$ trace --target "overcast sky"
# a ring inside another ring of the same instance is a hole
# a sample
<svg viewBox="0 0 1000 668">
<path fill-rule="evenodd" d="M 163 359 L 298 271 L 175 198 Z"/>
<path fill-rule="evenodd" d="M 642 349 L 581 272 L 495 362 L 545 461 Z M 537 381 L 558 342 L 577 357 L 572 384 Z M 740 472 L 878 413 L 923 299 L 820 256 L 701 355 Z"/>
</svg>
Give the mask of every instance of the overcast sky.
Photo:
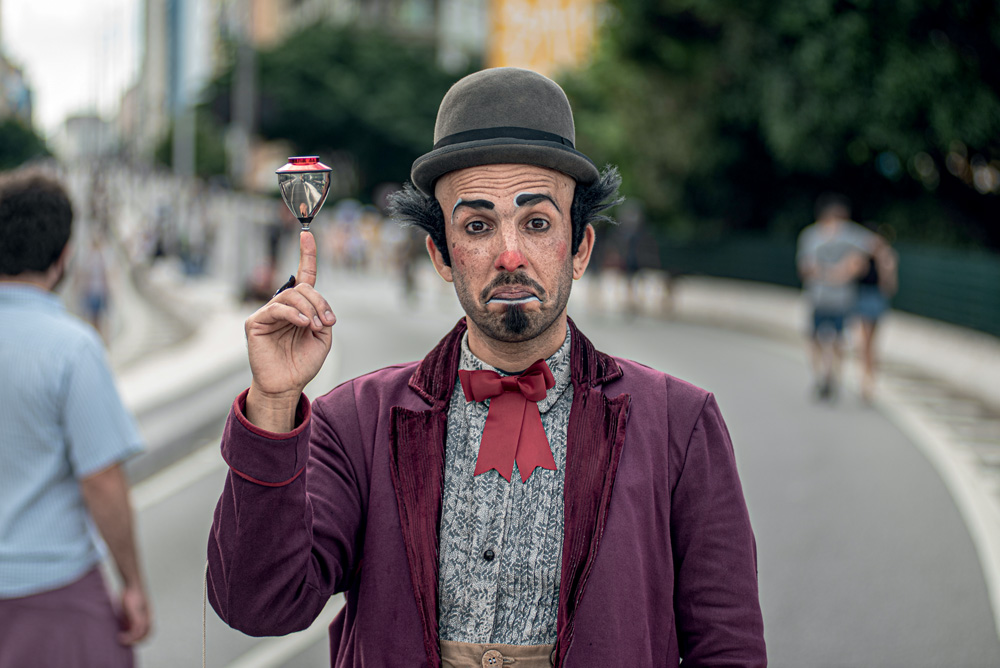
<svg viewBox="0 0 1000 668">
<path fill-rule="evenodd" d="M 22 68 L 34 95 L 34 123 L 44 133 L 51 136 L 68 114 L 96 111 L 109 117 L 116 113 L 122 92 L 136 80 L 141 53 L 140 38 L 141 0 L 0 0 L 2 34 L 0 44 L 7 58 Z"/>
</svg>

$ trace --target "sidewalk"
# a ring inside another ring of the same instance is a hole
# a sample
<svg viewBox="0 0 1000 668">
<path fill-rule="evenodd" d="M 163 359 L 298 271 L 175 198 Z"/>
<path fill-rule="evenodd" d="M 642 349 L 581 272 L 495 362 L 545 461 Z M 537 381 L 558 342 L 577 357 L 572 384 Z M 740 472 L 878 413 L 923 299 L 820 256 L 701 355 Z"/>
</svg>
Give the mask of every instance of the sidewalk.
<svg viewBox="0 0 1000 668">
<path fill-rule="evenodd" d="M 109 357 L 115 370 L 119 390 L 125 404 L 135 417 L 146 444 L 145 452 L 128 463 L 129 477 L 136 483 L 188 454 L 208 437 L 216 435 L 227 408 L 237 394 L 250 383 L 242 324 L 254 308 L 238 303 L 223 283 L 209 276 L 187 277 L 169 265 L 156 266 L 146 275 L 141 288 L 127 279 L 117 286 L 116 294 L 118 314 L 113 314 L 115 326 L 109 349 Z"/>
<path fill-rule="evenodd" d="M 122 342 L 113 341 L 111 347 L 111 362 L 118 367 L 122 393 L 128 407 L 136 413 L 141 413 L 176 399 L 246 364 L 245 345 L 242 339 L 243 323 L 254 308 L 239 304 L 222 283 L 210 276 L 188 277 L 165 267 L 150 272 L 145 290 L 149 297 L 134 293 L 128 307 L 142 310 L 137 318 L 129 317 L 121 336 Z M 187 329 L 179 336 L 164 343 L 159 332 L 145 323 L 166 317 L 181 320 Z"/>
</svg>

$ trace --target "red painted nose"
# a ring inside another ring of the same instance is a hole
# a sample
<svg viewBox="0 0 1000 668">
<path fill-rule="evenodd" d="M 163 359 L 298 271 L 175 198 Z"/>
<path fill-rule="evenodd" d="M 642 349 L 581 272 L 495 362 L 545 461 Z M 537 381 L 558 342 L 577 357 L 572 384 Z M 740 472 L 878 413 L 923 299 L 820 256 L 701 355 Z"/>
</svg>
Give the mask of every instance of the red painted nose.
<svg viewBox="0 0 1000 668">
<path fill-rule="evenodd" d="M 505 270 L 511 272 L 526 265 L 526 259 L 520 251 L 516 250 L 506 250 L 499 255 L 495 264 L 495 268 Z"/>
</svg>

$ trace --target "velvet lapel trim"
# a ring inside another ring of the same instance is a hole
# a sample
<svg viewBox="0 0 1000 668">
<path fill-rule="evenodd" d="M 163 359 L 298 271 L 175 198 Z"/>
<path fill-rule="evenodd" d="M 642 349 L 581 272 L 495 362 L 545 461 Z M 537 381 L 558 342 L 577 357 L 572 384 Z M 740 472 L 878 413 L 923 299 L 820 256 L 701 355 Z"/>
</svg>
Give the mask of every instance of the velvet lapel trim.
<svg viewBox="0 0 1000 668">
<path fill-rule="evenodd" d="M 605 527 L 615 478 L 625 438 L 630 399 L 626 393 L 609 400 L 597 385 L 619 378 L 622 374 L 621 368 L 612 358 L 597 351 L 571 322 L 572 347 L 571 359 L 574 394 L 568 426 L 564 502 L 565 512 L 564 535 L 555 656 L 555 666 L 561 666 L 573 640 L 575 613 L 583 596 Z"/>
<path fill-rule="evenodd" d="M 444 452 L 447 422 L 447 408 L 457 375 L 461 337 L 465 330 L 464 318 L 423 360 L 409 381 L 409 386 L 431 406 L 427 411 L 416 411 L 397 406 L 391 409 L 391 451 L 390 470 L 395 492 L 413 592 L 423 628 L 424 647 L 431 667 L 437 668 L 441 666 L 437 620 L 440 516 L 444 469 Z"/>
<path fill-rule="evenodd" d="M 391 431 L 392 449 L 391 474 L 395 489 L 400 521 L 415 600 L 422 623 L 424 644 L 430 667 L 439 668 L 440 662 L 437 622 L 438 538 L 444 467 L 444 446 L 446 432 L 446 412 L 436 410 L 414 411 L 394 406 L 391 410 L 392 427 Z"/>
<path fill-rule="evenodd" d="M 456 325 L 421 362 L 407 384 L 425 401 L 435 407 L 443 403 L 446 408 L 456 381 L 460 354 L 461 339 L 467 328 L 464 316 Z"/>
</svg>

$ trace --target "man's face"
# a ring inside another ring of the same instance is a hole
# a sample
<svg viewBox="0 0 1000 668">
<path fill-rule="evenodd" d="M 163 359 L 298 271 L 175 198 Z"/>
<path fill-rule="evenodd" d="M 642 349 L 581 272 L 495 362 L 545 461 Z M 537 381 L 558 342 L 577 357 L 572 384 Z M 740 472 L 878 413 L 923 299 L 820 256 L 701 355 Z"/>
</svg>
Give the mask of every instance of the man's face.
<svg viewBox="0 0 1000 668">
<path fill-rule="evenodd" d="M 571 255 L 572 225 L 570 213 L 575 185 L 573 178 L 553 170 L 529 165 L 500 164 L 479 166 L 448 173 L 436 183 L 435 194 L 444 214 L 451 267 L 445 266 L 441 255 L 429 240 L 429 249 L 439 273 L 447 280 L 454 282 L 459 300 L 470 321 L 469 325 L 493 340 L 507 342 L 528 341 L 563 323 L 572 280 L 582 276 L 589 260 L 593 237 L 592 228 L 588 228 L 578 254 Z"/>
</svg>

